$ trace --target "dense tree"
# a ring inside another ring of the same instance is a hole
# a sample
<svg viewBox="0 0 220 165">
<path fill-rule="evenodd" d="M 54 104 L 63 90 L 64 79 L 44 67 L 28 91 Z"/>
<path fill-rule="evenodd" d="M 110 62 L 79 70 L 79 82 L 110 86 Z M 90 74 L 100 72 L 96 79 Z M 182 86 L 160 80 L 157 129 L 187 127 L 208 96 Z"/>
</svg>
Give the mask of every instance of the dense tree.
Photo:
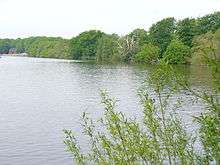
<svg viewBox="0 0 220 165">
<path fill-rule="evenodd" d="M 192 47 L 192 42 L 193 38 L 196 34 L 196 20 L 194 19 L 187 18 L 182 20 L 177 23 L 176 33 L 179 37 L 180 40 L 186 45 L 190 47 Z"/>
<path fill-rule="evenodd" d="M 134 58 L 134 62 L 138 63 L 153 64 L 157 62 L 159 58 L 160 49 L 158 47 L 151 44 L 146 44 L 141 48 L 140 52 L 137 53 Z"/>
<path fill-rule="evenodd" d="M 69 41 L 61 38 L 45 37 L 36 37 L 38 38 L 33 38 L 25 40 L 24 42 L 25 48 L 25 52 L 29 54 L 30 56 L 37 57 L 57 58 L 70 58 L 69 51 Z"/>
<path fill-rule="evenodd" d="M 6 54 L 10 51 L 8 50 L 12 47 L 11 43 L 11 40 L 7 39 L 0 39 L 0 54 Z"/>
<path fill-rule="evenodd" d="M 136 41 L 138 43 L 138 47 L 140 48 L 145 44 L 149 42 L 149 37 L 147 31 L 146 31 L 143 29 L 136 29 L 134 30 L 130 33 L 128 35 L 129 37 L 133 37 L 134 41 Z"/>
<path fill-rule="evenodd" d="M 18 39 L 13 40 L 12 43 L 12 47 L 15 48 L 17 53 L 24 53 L 25 51 L 24 41 L 25 39 L 18 38 Z"/>
<path fill-rule="evenodd" d="M 197 33 L 198 35 L 207 33 L 209 31 L 213 31 L 213 32 L 217 30 L 219 27 L 220 29 L 220 12 L 214 12 L 216 13 L 206 15 L 206 16 L 201 17 L 197 19 Z"/>
<path fill-rule="evenodd" d="M 198 65 L 205 64 L 208 57 L 208 59 L 212 59 L 219 60 L 220 62 L 220 27 L 215 33 L 211 32 L 197 36 L 194 40 L 194 47 L 192 48 L 193 52 L 192 54 L 191 63 L 194 65 Z"/>
<path fill-rule="evenodd" d="M 111 35 L 107 35 L 107 34 L 101 37 L 98 42 L 96 56 L 98 62 L 117 62 L 121 60 L 120 57 L 118 44 L 119 36 L 115 34 Z"/>
<path fill-rule="evenodd" d="M 99 40 L 97 50 L 97 57 L 98 61 L 110 61 L 108 62 L 118 61 L 131 62 L 131 61 L 133 58 L 145 43 L 149 42 L 148 36 L 146 31 L 143 29 L 135 29 L 135 30 L 128 34 L 128 35 L 121 37 L 121 38 L 116 35 L 105 35 L 100 39 Z M 111 48 L 112 50 L 109 49 Z"/>
<path fill-rule="evenodd" d="M 0 54 L 6 53 L 6 54 L 10 52 L 8 51 L 12 48 L 17 51 L 15 52 L 18 53 L 28 53 L 29 56 L 36 57 L 58 58 L 70 58 L 69 51 L 69 40 L 64 39 L 60 38 L 48 37 L 29 37 L 31 38 L 27 38 L 21 39 L 19 38 L 15 40 L 3 39 L 5 40 L 0 40 Z"/>
<path fill-rule="evenodd" d="M 186 45 L 185 45 L 180 41 L 177 39 L 173 39 L 167 48 L 167 49 L 164 54 L 163 56 L 163 60 L 170 64 L 183 64 L 187 62 L 187 57 L 191 56 L 190 55 L 190 48 Z"/>
<path fill-rule="evenodd" d="M 95 59 L 96 52 L 97 50 L 98 40 L 102 37 L 104 33 L 100 31 L 94 30 L 89 30 L 91 31 L 86 31 L 80 34 L 76 37 L 72 38 L 70 42 L 71 50 L 71 55 L 73 59 L 78 59 L 76 60 L 83 59 Z"/>
<path fill-rule="evenodd" d="M 163 51 L 164 53 L 167 47 L 170 43 L 172 39 L 173 34 L 175 29 L 175 20 L 172 16 L 171 18 L 166 18 L 160 21 L 155 24 L 152 25 L 149 30 L 149 35 L 151 40 L 153 44 L 157 45 L 160 49 L 160 54 L 162 57 Z"/>
</svg>

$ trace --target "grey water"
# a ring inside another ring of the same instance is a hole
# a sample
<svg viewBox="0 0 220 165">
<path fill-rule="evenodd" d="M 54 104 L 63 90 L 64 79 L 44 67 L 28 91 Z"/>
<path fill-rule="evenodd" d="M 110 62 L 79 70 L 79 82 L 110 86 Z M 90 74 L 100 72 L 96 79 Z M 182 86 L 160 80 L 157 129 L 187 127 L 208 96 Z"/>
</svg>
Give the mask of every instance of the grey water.
<svg viewBox="0 0 220 165">
<path fill-rule="evenodd" d="M 62 130 L 65 128 L 74 130 L 78 133 L 80 139 L 80 116 L 84 110 L 89 113 L 92 117 L 97 118 L 103 113 L 103 109 L 100 103 L 100 90 L 105 89 L 109 91 L 110 95 L 118 99 L 118 109 L 131 116 L 139 116 L 141 112 L 137 91 L 143 83 L 148 75 L 150 67 L 143 67 L 124 65 L 101 65 L 90 63 L 81 63 L 67 60 L 49 59 L 22 57 L 4 57 L 0 58 L 0 165 L 69 165 L 73 164 L 71 155 L 65 151 L 65 147 L 63 143 L 64 136 Z M 193 83 L 196 88 L 205 88 L 208 83 L 207 73 L 196 67 L 186 69 L 189 74 L 189 78 Z M 200 113 L 199 108 L 191 106 L 181 113 L 189 117 Z"/>
</svg>

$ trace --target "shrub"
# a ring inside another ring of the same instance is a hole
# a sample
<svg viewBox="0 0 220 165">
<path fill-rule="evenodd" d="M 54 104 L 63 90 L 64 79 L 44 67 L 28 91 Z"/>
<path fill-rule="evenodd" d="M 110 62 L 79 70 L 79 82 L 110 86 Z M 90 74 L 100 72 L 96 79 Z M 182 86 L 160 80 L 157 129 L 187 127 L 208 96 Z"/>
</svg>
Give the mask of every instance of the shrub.
<svg viewBox="0 0 220 165">
<path fill-rule="evenodd" d="M 153 100 L 145 93 L 140 93 L 141 100 L 143 107 L 143 114 L 144 118 L 143 123 L 139 123 L 135 120 L 127 118 L 121 113 L 114 110 L 116 102 L 105 93 L 102 93 L 102 102 L 105 106 L 105 113 L 104 118 L 101 119 L 101 124 L 103 131 L 96 131 L 95 122 L 88 117 L 84 112 L 83 117 L 83 126 L 84 128 L 83 133 L 88 136 L 91 144 L 89 153 L 87 155 L 82 152 L 78 144 L 72 131 L 68 129 L 64 131 L 66 138 L 64 142 L 67 146 L 67 150 L 72 153 L 77 164 L 107 164 L 118 164 L 122 165 L 145 164 L 163 164 L 168 161 L 170 165 L 178 161 L 182 164 L 196 164 L 196 158 L 193 152 L 193 146 L 194 140 L 187 134 L 178 117 L 173 113 L 168 113 L 159 108 L 157 108 Z M 157 113 L 161 113 L 160 117 Z M 168 115 L 168 117 L 164 116 Z"/>
<path fill-rule="evenodd" d="M 151 44 L 145 44 L 141 49 L 139 53 L 136 54 L 133 60 L 134 62 L 139 63 L 152 64 L 157 62 L 158 60 L 160 51 L 158 47 Z"/>
<path fill-rule="evenodd" d="M 190 55 L 190 48 L 182 43 L 182 42 L 177 39 L 173 39 L 175 40 L 172 40 L 170 44 L 167 48 L 163 56 L 163 60 L 170 64 L 183 64 L 187 63 L 187 57 L 191 56 Z"/>
</svg>

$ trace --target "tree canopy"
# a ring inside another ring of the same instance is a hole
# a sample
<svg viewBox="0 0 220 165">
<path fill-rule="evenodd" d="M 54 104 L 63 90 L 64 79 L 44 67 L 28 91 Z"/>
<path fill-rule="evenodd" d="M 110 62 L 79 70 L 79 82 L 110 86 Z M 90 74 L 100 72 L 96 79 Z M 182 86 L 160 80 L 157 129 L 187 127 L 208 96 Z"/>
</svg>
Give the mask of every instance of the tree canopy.
<svg viewBox="0 0 220 165">
<path fill-rule="evenodd" d="M 156 61 L 165 60 L 170 63 L 186 63 L 185 57 L 190 48 L 191 52 L 195 52 L 195 48 L 198 48 L 198 45 L 205 47 L 210 46 L 209 42 L 207 42 L 207 36 L 213 36 L 220 28 L 220 12 L 214 12 L 216 13 L 209 14 L 202 17 L 194 18 L 187 18 L 180 20 L 176 20 L 172 17 L 165 18 L 155 23 L 147 30 L 138 28 L 134 30 L 126 35 L 120 36 L 116 34 L 107 34 L 98 30 L 91 30 L 83 32 L 69 40 L 58 37 L 32 37 L 21 39 L 0 39 L 0 54 L 15 53 L 26 53 L 30 56 L 37 57 L 60 58 L 80 60 L 95 60 L 99 62 L 109 62 L 142 63 L 151 63 Z M 220 42 L 220 38 L 216 37 L 212 40 L 214 46 Z M 198 57 L 193 53 L 192 59 Z M 216 49 L 217 56 L 219 51 L 220 50 Z"/>
<path fill-rule="evenodd" d="M 152 64 L 156 63 L 159 59 L 159 55 L 160 51 L 159 47 L 155 46 L 151 44 L 146 44 L 141 48 L 140 52 L 138 52 L 134 58 L 134 62 L 139 63 Z"/>
<path fill-rule="evenodd" d="M 179 37 L 182 42 L 186 45 L 190 47 L 192 47 L 192 43 L 193 39 L 196 34 L 196 21 L 195 19 L 185 18 L 187 19 L 180 20 L 177 24 L 176 33 Z"/>
<path fill-rule="evenodd" d="M 157 45 L 160 49 L 160 54 L 162 57 L 162 55 L 166 50 L 167 46 L 168 46 L 172 39 L 173 33 L 174 35 L 175 25 L 175 19 L 172 17 L 168 18 L 166 18 L 154 24 L 150 27 L 149 32 L 150 38 L 153 44 Z"/>
<path fill-rule="evenodd" d="M 100 31 L 94 30 L 89 30 L 91 31 L 86 31 L 71 39 L 70 42 L 70 46 L 71 54 L 72 58 L 77 60 L 84 59 L 95 59 L 95 57 L 97 50 L 98 40 L 102 37 L 104 33 Z"/>
<path fill-rule="evenodd" d="M 187 62 L 186 56 L 187 57 L 191 56 L 190 55 L 190 48 L 186 45 L 185 45 L 180 41 L 177 39 L 173 39 L 169 45 L 168 46 L 164 54 L 163 59 L 165 61 L 170 64 L 183 64 Z"/>
<path fill-rule="evenodd" d="M 119 36 L 115 34 L 111 35 L 107 35 L 107 34 L 101 37 L 98 42 L 96 56 L 98 62 L 115 62 L 120 61 L 119 49 L 118 46 Z"/>
</svg>

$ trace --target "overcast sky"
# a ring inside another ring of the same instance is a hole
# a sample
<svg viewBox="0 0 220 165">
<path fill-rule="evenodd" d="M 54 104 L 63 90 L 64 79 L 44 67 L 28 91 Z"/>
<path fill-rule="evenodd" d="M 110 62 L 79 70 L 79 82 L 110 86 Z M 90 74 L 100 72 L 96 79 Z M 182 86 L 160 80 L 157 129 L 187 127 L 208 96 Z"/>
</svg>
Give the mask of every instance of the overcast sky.
<svg viewBox="0 0 220 165">
<path fill-rule="evenodd" d="M 60 36 L 66 38 L 70 38 L 78 34 L 83 31 L 93 29 L 98 29 L 108 33 L 117 33 L 120 35 L 126 34 L 136 28 L 143 28 L 147 30 L 152 24 L 161 19 L 166 17 L 173 16 L 178 19 L 189 17 L 198 17 L 216 11 L 220 11 L 220 0 L 0 0 L 0 38 L 16 38 L 20 37 L 22 38 L 32 36 Z"/>
</svg>

